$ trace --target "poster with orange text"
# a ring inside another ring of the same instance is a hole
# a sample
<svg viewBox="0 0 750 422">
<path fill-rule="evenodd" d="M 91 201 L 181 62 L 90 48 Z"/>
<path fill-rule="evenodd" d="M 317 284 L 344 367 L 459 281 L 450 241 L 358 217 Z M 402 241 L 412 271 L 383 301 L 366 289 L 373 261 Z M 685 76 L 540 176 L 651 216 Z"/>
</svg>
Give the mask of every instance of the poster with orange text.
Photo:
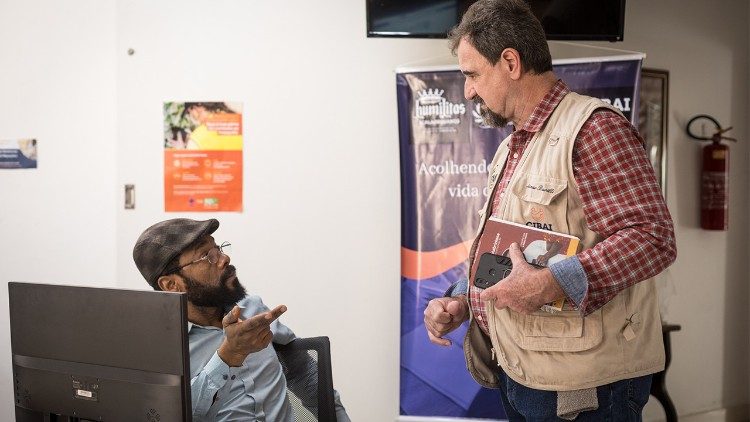
<svg viewBox="0 0 750 422">
<path fill-rule="evenodd" d="M 164 102 L 164 195 L 165 212 L 214 212 L 218 211 L 241 212 L 243 204 L 242 199 L 243 163 L 242 159 L 243 145 L 242 104 L 231 102 Z"/>
</svg>

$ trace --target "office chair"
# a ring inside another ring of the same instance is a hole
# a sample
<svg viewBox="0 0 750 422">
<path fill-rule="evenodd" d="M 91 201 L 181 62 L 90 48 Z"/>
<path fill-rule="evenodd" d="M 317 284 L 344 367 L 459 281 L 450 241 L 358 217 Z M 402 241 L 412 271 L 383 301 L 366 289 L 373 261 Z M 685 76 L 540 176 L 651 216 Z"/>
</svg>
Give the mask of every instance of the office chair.
<svg viewBox="0 0 750 422">
<path fill-rule="evenodd" d="M 336 422 L 330 352 L 330 343 L 327 336 L 306 338 L 298 338 L 285 345 L 273 344 L 283 368 L 284 374 L 287 380 L 287 394 L 295 414 L 295 422 L 311 422 L 315 421 L 328 422 Z"/>
</svg>

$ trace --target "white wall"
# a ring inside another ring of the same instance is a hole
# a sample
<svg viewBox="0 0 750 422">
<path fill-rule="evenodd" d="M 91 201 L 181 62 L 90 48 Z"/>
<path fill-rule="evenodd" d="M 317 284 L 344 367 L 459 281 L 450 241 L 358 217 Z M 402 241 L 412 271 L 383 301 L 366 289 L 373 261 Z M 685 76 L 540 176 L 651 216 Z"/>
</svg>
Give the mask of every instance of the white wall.
<svg viewBox="0 0 750 422">
<path fill-rule="evenodd" d="M 193 218 L 218 217 L 222 224 L 216 236 L 234 243 L 232 261 L 248 291 L 261 295 L 269 306 L 284 303 L 290 309 L 282 319 L 301 336 L 328 335 L 332 342 L 334 380 L 354 421 L 389 421 L 398 414 L 400 234 L 399 166 L 394 67 L 411 61 L 449 55 L 445 41 L 367 39 L 365 35 L 365 1 L 337 0 L 323 3 L 300 0 L 286 2 L 214 1 L 159 1 L 119 1 L 117 12 L 118 108 L 118 191 L 126 183 L 136 184 L 137 210 L 127 211 L 118 203 L 118 279 L 122 287 L 147 288 L 131 261 L 130 252 L 139 232 L 154 222 L 177 215 L 163 212 L 162 174 L 163 162 L 161 103 L 166 100 L 227 100 L 244 102 L 245 160 L 244 213 L 190 214 Z M 125 54 L 129 47 L 136 51 L 131 57 Z"/>
<path fill-rule="evenodd" d="M 444 41 L 369 39 L 365 38 L 365 1 L 331 0 L 324 7 L 302 0 L 285 2 L 219 1 L 125 1 L 13 2 L 0 0 L 0 40 L 0 63 L 0 139 L 34 136 L 40 140 L 40 169 L 0 172 L 0 281 L 75 282 L 137 288 L 147 288 L 131 262 L 131 246 L 142 229 L 156 221 L 178 215 L 162 211 L 161 103 L 166 100 L 231 100 L 245 103 L 245 211 L 240 214 L 178 214 L 199 218 L 217 217 L 223 222 L 216 237 L 235 243 L 233 261 L 244 284 L 271 304 L 286 303 L 290 309 L 282 319 L 303 336 L 329 335 L 333 343 L 334 379 L 354 420 L 386 422 L 398 414 L 399 265 L 400 204 L 394 67 L 449 55 Z M 668 201 L 677 225 L 679 259 L 662 280 L 674 291 L 668 299 L 667 319 L 684 327 L 673 335 L 674 359 L 668 377 L 669 389 L 681 414 L 736 407 L 748 403 L 748 338 L 747 285 L 748 127 L 748 3 L 740 0 L 722 2 L 721 9 L 708 0 L 632 1 L 627 1 L 626 42 L 607 46 L 647 52 L 646 65 L 671 71 Z M 732 147 L 730 232 L 711 233 L 698 229 L 698 145 L 689 141 L 682 130 L 689 116 L 706 112 L 735 127 L 733 134 L 742 141 Z M 0 420 L 11 420 L 10 359 L 0 359 Z M 135 183 L 137 210 L 123 211 L 122 190 L 125 183 Z M 10 355 L 7 323 L 0 325 L 0 354 Z M 2 310 L 7 308 L 6 289 L 1 287 Z"/>
<path fill-rule="evenodd" d="M 82 0 L 61 2 L 32 0 L 20 2 L 0 0 L 0 139 L 37 138 L 39 148 L 38 170 L 0 170 L 0 322 L 0 420 L 13 420 L 13 400 L 6 282 L 21 281 L 111 286 L 115 285 L 115 191 L 115 56 L 114 1 Z"/>
</svg>

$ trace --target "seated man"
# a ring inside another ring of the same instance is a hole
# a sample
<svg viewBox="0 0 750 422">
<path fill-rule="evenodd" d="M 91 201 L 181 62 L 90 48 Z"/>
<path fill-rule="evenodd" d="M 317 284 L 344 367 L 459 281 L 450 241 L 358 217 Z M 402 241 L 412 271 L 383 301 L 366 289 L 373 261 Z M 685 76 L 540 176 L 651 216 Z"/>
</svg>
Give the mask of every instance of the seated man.
<svg viewBox="0 0 750 422">
<path fill-rule="evenodd" d="M 217 220 L 198 221 L 182 218 L 157 223 L 144 231 L 137 241 L 133 251 L 133 257 L 137 267 L 148 283 L 156 290 L 187 293 L 188 306 L 188 335 L 189 339 L 193 421 L 294 421 L 294 415 L 286 395 L 287 382 L 271 342 L 287 344 L 295 338 L 294 333 L 276 319 L 287 310 L 283 304 L 270 311 L 258 296 L 248 295 L 236 276 L 236 270 L 226 252 L 227 243 L 217 246 L 211 234 L 220 226 Z M 338 421 L 350 421 L 336 393 L 336 412 Z M 297 383 L 290 379 L 290 385 L 305 388 L 306 382 Z M 302 362 L 299 367 L 314 368 L 309 362 Z"/>
</svg>

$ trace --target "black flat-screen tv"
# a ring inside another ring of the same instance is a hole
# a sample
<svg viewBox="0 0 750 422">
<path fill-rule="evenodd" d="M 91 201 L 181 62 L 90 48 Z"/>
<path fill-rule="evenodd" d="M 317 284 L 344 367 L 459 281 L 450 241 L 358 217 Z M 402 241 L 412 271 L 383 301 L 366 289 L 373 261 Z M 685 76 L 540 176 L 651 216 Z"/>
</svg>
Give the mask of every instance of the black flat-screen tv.
<svg viewBox="0 0 750 422">
<path fill-rule="evenodd" d="M 184 294 L 12 282 L 8 283 L 14 396 L 16 421 L 154 421 L 191 421 L 190 375 L 187 335 L 187 299 Z"/>
<path fill-rule="evenodd" d="M 448 31 L 459 22 L 464 13 L 475 0 L 367 0 L 367 37 L 378 37 L 446 38 Z M 623 41 L 624 32 L 625 0 L 527 0 L 533 12 L 542 23 L 548 40 L 596 40 Z"/>
</svg>

